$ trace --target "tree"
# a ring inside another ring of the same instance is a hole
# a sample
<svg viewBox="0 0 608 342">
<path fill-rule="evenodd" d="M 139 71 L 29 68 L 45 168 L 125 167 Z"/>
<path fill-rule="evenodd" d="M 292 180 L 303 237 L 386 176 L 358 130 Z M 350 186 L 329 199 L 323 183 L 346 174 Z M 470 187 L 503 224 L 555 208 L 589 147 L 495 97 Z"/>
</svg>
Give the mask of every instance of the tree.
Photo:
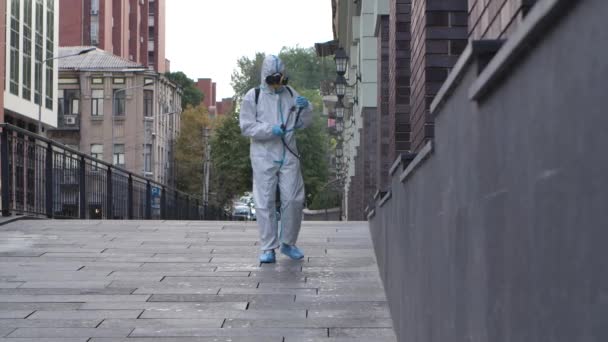
<svg viewBox="0 0 608 342">
<path fill-rule="evenodd" d="M 260 86 L 261 82 L 261 71 L 262 65 L 265 55 L 262 53 L 256 53 L 255 58 L 251 59 L 245 56 L 242 57 L 237 60 L 237 68 L 233 73 L 231 77 L 232 81 L 231 84 L 235 93 L 236 100 L 240 102 L 243 96 L 251 89 Z"/>
<path fill-rule="evenodd" d="M 203 141 L 203 132 L 206 127 L 210 127 L 210 122 L 207 111 L 203 106 L 194 107 L 189 106 L 181 114 L 181 125 L 180 134 L 176 143 L 177 185 L 178 189 L 187 193 L 196 195 L 200 195 L 202 191 L 202 173 L 203 159 L 205 152 Z"/>
<path fill-rule="evenodd" d="M 213 169 L 212 176 L 212 192 L 216 194 L 214 199 L 215 205 L 224 206 L 235 196 L 244 192 L 252 189 L 252 172 L 250 164 L 249 149 L 249 140 L 241 135 L 239 125 L 238 116 L 234 111 L 223 118 L 219 118 L 211 141 L 211 157 Z"/>
<path fill-rule="evenodd" d="M 328 78 L 333 73 L 335 76 L 335 64 L 332 59 L 328 65 L 325 59 L 318 58 L 314 48 L 288 47 L 284 47 L 279 54 L 279 56 L 287 67 L 287 75 L 289 76 L 290 84 L 295 88 L 299 90 L 308 89 L 319 89 L 321 81 Z"/>
<path fill-rule="evenodd" d="M 203 100 L 205 95 L 196 87 L 194 81 L 187 77 L 187 75 L 182 72 L 168 72 L 164 74 L 169 80 L 175 83 L 183 89 L 182 102 L 182 109 L 185 110 L 190 106 L 195 107 L 199 106 Z"/>
</svg>

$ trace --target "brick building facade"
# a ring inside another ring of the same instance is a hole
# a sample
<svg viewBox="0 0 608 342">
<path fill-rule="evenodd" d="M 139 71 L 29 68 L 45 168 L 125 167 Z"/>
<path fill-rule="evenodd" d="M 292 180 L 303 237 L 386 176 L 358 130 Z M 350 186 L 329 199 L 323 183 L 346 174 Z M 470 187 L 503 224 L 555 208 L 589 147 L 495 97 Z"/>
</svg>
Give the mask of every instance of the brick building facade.
<svg viewBox="0 0 608 342">
<path fill-rule="evenodd" d="M 345 141 L 356 141 L 351 148 L 355 153 L 344 161 L 349 164 L 346 191 L 348 219 L 358 219 L 362 217 L 360 210 L 369 204 L 375 191 L 371 191 L 372 186 L 384 191 L 387 187 L 388 169 L 403 152 L 419 152 L 426 142 L 434 137 L 434 121 L 430 113 L 430 105 L 470 39 L 505 39 L 518 27 L 536 0 L 365 0 L 353 4 L 344 0 L 334 0 L 334 29 L 337 45 L 343 47 L 350 55 L 351 69 L 364 79 L 376 77 L 377 101 L 373 116 L 366 112 L 366 105 L 360 108 L 362 126 L 354 132 L 355 139 L 346 139 L 352 133 L 345 130 Z M 375 70 L 366 69 L 363 65 L 371 49 L 375 49 L 376 62 Z M 363 41 L 370 24 L 375 25 L 375 44 Z M 372 24 L 368 19 L 370 9 L 374 9 L 375 20 Z M 353 93 L 361 99 L 362 90 L 353 88 Z"/>
<path fill-rule="evenodd" d="M 390 167 L 391 161 L 389 154 L 391 139 L 389 123 L 389 93 L 390 85 L 389 62 L 390 51 L 389 42 L 390 35 L 389 28 L 390 24 L 389 20 L 389 16 L 383 15 L 379 20 L 377 36 L 378 36 L 378 92 L 377 123 L 375 128 L 377 140 L 376 145 L 375 178 L 372 174 L 375 179 L 377 188 L 384 188 L 388 185 L 387 182 L 388 171 Z"/>
<path fill-rule="evenodd" d="M 410 44 L 411 34 L 410 30 L 411 14 L 411 0 L 390 0 L 389 31 L 389 87 L 388 91 L 389 101 L 389 145 L 388 154 L 389 164 L 394 161 L 398 153 L 407 152 L 410 148 L 410 53 Z"/>
<path fill-rule="evenodd" d="M 536 0 L 469 0 L 468 5 L 469 18 L 468 16 L 469 36 L 473 40 L 484 39 L 505 39 L 517 28 Z"/>
<path fill-rule="evenodd" d="M 433 137 L 434 123 L 429 111 L 432 100 L 447 77 L 449 71 L 454 65 L 467 43 L 467 4 L 465 0 L 424 0 L 412 2 L 411 43 L 411 106 L 412 110 L 410 119 L 411 131 L 411 150 L 418 151 L 426 141 Z"/>
<path fill-rule="evenodd" d="M 165 0 L 60 0 L 60 46 L 95 46 L 121 57 L 147 66 L 161 73 L 168 71 L 165 55 Z"/>
<path fill-rule="evenodd" d="M 196 81 L 195 86 L 204 94 L 202 105 L 207 108 L 210 116 L 219 116 L 224 115 L 228 113 L 232 110 L 234 104 L 232 98 L 224 98 L 220 101 L 217 101 L 217 84 L 212 79 L 208 78 L 200 78 Z"/>
</svg>

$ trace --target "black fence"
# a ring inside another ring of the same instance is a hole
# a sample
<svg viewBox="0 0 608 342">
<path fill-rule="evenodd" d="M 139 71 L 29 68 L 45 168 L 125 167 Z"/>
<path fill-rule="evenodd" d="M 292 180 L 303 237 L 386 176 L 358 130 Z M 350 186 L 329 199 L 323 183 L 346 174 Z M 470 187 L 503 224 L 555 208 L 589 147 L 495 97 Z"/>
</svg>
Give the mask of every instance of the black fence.
<svg viewBox="0 0 608 342">
<path fill-rule="evenodd" d="M 229 216 L 224 210 L 205 205 L 200 199 L 192 196 L 69 148 L 61 144 L 23 129 L 7 124 L 0 124 L 0 186 L 2 215 L 22 214 L 65 219 L 189 220 L 230 220 Z"/>
</svg>

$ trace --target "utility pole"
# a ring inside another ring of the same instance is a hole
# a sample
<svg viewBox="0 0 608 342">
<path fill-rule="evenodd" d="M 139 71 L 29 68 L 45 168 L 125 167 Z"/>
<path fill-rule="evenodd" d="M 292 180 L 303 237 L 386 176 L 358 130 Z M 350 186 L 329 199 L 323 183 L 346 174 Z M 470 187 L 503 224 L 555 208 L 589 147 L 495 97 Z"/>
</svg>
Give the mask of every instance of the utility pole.
<svg viewBox="0 0 608 342">
<path fill-rule="evenodd" d="M 205 209 L 205 215 L 208 204 L 209 200 L 209 195 L 210 161 L 210 153 L 209 132 L 209 128 L 205 127 L 203 130 L 203 142 L 204 146 L 203 167 L 203 186 L 202 193 L 203 205 Z"/>
</svg>

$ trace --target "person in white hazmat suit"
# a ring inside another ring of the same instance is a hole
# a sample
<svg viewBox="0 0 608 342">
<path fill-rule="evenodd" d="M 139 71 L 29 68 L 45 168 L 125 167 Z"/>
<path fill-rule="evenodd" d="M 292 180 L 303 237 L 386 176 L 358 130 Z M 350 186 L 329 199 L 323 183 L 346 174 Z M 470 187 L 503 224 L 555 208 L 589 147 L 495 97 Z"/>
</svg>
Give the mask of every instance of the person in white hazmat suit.
<svg viewBox="0 0 608 342">
<path fill-rule="evenodd" d="M 294 134 L 295 130 L 306 128 L 312 122 L 312 107 L 308 100 L 287 85 L 285 66 L 277 56 L 265 56 L 261 73 L 261 87 L 249 90 L 241 103 L 239 120 L 242 135 L 251 139 L 250 155 L 253 172 L 253 194 L 256 207 L 256 215 L 259 228 L 261 249 L 260 262 L 271 263 L 276 262 L 275 249 L 280 247 L 281 252 L 293 259 L 301 259 L 305 256 L 295 245 L 300 231 L 305 193 L 299 157 Z M 277 184 L 280 192 L 281 210 L 281 227 L 280 232 L 275 205 Z"/>
</svg>

